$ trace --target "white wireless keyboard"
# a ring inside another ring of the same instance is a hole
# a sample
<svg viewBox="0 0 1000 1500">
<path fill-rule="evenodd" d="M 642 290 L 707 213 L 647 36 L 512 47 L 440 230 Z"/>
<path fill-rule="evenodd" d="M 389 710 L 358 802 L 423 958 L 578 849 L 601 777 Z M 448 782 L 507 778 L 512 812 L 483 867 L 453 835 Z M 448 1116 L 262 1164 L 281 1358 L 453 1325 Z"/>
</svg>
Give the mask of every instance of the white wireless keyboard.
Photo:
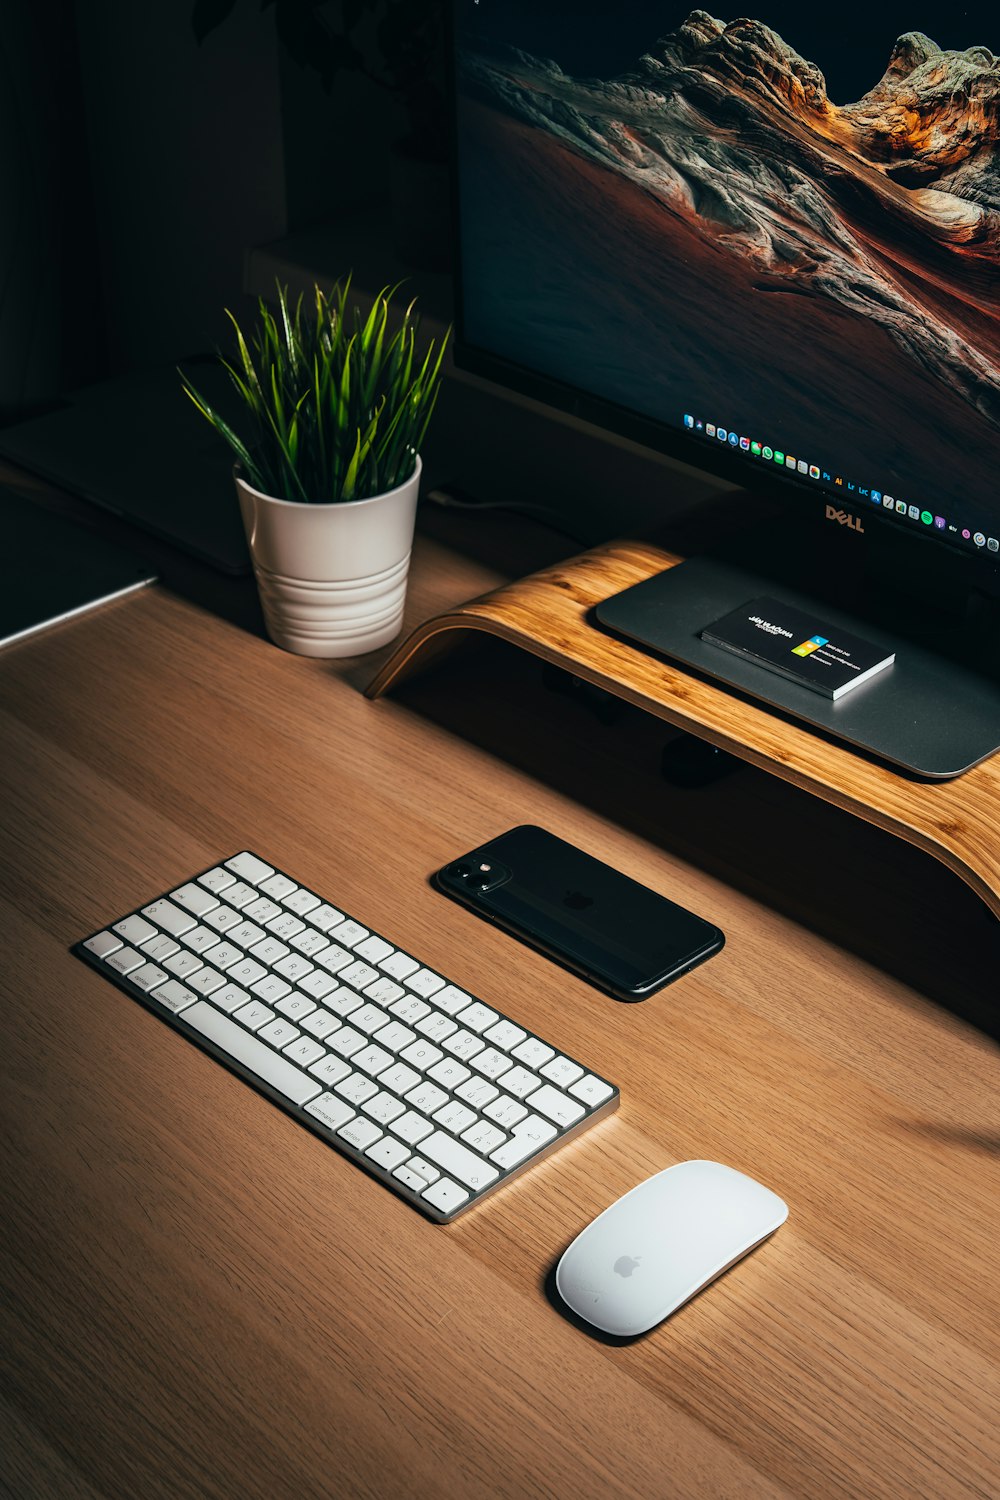
<svg viewBox="0 0 1000 1500">
<path fill-rule="evenodd" d="M 619 1089 L 475 998 L 254 855 L 244 851 L 139 908 L 74 946 L 73 951 L 434 1220 L 446 1222 L 618 1106 Z"/>
</svg>

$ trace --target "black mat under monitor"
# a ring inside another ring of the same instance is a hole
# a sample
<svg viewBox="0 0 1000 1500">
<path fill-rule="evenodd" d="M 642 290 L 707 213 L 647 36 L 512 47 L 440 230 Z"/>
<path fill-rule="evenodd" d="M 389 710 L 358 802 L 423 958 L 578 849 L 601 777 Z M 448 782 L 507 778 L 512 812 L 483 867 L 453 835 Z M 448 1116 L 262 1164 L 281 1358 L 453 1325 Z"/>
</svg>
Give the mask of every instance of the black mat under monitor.
<svg viewBox="0 0 1000 1500">
<path fill-rule="evenodd" d="M 0 430 L 0 455 L 62 488 L 112 512 L 228 574 L 248 574 L 250 562 L 232 476 L 233 458 L 229 449 L 183 393 L 177 370 L 167 367 L 85 387 L 56 410 Z M 215 361 L 185 365 L 186 372 L 211 405 L 231 416 L 233 395 L 228 377 Z"/>
<path fill-rule="evenodd" d="M 868 621 L 744 568 L 714 558 L 697 556 L 599 603 L 595 612 L 600 624 L 639 645 L 685 665 L 779 711 L 924 779 L 946 779 L 960 774 L 993 753 L 1000 744 L 1000 682 L 957 655 L 936 652 L 911 640 L 902 639 Z M 896 652 L 895 664 L 835 702 L 701 639 L 701 630 L 764 592 L 775 594 L 792 605 Z"/>
<path fill-rule="evenodd" d="M 139 558 L 103 537 L 0 486 L 0 520 L 7 543 L 0 551 L 0 647 L 154 582 L 156 573 Z"/>
</svg>

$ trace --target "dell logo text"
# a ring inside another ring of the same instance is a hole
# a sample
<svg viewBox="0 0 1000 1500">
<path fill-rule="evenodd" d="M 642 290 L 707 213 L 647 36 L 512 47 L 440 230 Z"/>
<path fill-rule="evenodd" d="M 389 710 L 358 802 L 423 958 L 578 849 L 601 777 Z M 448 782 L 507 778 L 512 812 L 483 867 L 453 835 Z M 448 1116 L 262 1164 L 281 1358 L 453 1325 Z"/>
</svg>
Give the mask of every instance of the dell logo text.
<svg viewBox="0 0 1000 1500">
<path fill-rule="evenodd" d="M 827 520 L 833 520 L 853 531 L 863 534 L 864 530 L 860 518 L 846 511 L 827 504 L 825 508 Z"/>
</svg>

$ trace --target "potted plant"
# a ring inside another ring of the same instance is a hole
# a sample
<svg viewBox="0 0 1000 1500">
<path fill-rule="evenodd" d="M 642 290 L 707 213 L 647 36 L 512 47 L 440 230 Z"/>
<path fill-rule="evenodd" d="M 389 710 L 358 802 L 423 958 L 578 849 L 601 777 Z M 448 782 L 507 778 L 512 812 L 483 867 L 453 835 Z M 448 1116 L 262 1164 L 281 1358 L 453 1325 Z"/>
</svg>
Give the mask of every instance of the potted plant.
<svg viewBox="0 0 1000 1500">
<path fill-rule="evenodd" d="M 349 276 L 326 295 L 317 286 L 313 307 L 290 303 L 287 288 L 278 286 L 278 316 L 260 299 L 258 324 L 248 341 L 231 312 L 239 357 L 232 363 L 219 356 L 237 391 L 245 423 L 238 433 L 205 400 L 182 373 L 184 391 L 236 454 L 235 481 L 268 634 L 277 645 L 299 654 L 320 657 L 352 656 L 390 642 L 400 632 L 421 470 L 420 450 L 438 397 L 446 338 L 417 349 L 417 323 L 412 300 L 392 332 L 392 303 L 398 288 L 384 289 L 367 308 L 348 308 Z"/>
</svg>

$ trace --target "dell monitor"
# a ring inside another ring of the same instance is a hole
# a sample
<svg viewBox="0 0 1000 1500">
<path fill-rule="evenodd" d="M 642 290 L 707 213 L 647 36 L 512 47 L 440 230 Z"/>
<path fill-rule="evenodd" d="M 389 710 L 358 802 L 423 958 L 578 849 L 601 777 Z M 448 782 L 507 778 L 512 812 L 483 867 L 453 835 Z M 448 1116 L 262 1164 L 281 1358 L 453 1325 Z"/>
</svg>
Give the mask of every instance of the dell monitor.
<svg viewBox="0 0 1000 1500">
<path fill-rule="evenodd" d="M 938 610 L 944 597 L 1000 594 L 1000 503 L 995 484 L 1000 426 L 1000 58 L 1000 23 L 986 10 L 923 3 L 823 8 L 764 2 L 742 19 L 655 0 L 615 5 L 557 0 L 451 0 L 458 244 L 458 364 L 770 497 L 782 518 L 767 547 L 786 564 L 780 585 L 716 558 L 683 564 L 647 586 L 638 612 L 608 610 L 604 624 L 922 776 L 954 775 L 1000 745 L 1000 694 L 991 665 L 970 644 L 984 629 L 964 620 L 965 656 Z M 902 627 L 894 666 L 835 704 L 731 661 L 700 633 L 757 589 L 858 627 L 887 650 L 894 620 Z M 958 732 L 958 744 L 938 744 L 943 718 Z"/>
</svg>

